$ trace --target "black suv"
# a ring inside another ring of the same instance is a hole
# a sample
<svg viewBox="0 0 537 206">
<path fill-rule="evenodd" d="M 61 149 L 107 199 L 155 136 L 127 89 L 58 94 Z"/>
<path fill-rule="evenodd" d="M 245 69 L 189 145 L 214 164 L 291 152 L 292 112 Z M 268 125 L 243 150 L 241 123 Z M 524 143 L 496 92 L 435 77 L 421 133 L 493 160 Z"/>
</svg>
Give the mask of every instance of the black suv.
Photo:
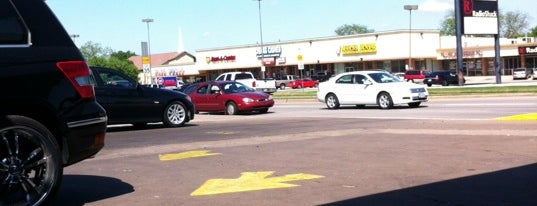
<svg viewBox="0 0 537 206">
<path fill-rule="evenodd" d="M 441 70 L 443 71 L 434 71 L 430 73 L 429 73 L 425 76 L 424 83 L 425 84 L 430 87 L 434 84 L 439 84 L 443 86 L 447 86 L 451 84 L 458 84 L 458 75 L 456 75 L 456 73 L 445 70 Z M 465 81 L 465 79 L 463 79 L 463 84 Z"/>
<path fill-rule="evenodd" d="M 91 82 L 91 73 L 82 55 L 60 23 L 43 0 L 0 0 L 0 92 L 1 96 L 0 119 L 0 205 L 38 205 L 47 203 L 54 195 L 61 182 L 64 167 L 78 162 L 94 155 L 103 148 L 106 128 L 107 118 L 105 110 L 96 102 L 94 88 Z"/>
</svg>

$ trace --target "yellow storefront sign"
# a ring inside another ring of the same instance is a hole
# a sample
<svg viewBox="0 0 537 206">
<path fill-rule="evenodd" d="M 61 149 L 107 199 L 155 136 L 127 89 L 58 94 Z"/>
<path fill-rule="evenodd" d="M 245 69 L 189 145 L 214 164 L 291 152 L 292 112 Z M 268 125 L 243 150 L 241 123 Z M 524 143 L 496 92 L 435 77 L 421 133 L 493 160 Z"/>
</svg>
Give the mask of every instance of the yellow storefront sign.
<svg viewBox="0 0 537 206">
<path fill-rule="evenodd" d="M 342 55 L 364 54 L 371 53 L 376 53 L 377 51 L 376 47 L 376 43 L 363 43 L 365 44 L 355 45 L 344 45 L 340 46 L 340 50 Z"/>
<path fill-rule="evenodd" d="M 376 53 L 377 51 L 376 47 L 376 43 L 368 43 L 366 44 L 360 44 L 360 53 Z"/>
</svg>

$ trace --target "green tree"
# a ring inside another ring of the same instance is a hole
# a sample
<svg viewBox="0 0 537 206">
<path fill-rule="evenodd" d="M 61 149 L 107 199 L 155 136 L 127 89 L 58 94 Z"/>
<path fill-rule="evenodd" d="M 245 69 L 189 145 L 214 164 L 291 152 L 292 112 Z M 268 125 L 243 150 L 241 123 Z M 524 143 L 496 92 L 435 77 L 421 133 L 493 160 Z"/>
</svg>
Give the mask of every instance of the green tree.
<svg viewBox="0 0 537 206">
<path fill-rule="evenodd" d="M 537 37 L 537 26 L 533 27 L 530 31 L 530 32 L 529 36 L 536 37 Z"/>
<path fill-rule="evenodd" d="M 335 32 L 336 34 L 340 36 L 358 34 L 369 33 L 373 33 L 374 31 L 373 29 L 369 29 L 365 26 L 357 24 L 347 25 L 349 24 L 344 24 L 336 29 Z"/>
<path fill-rule="evenodd" d="M 449 10 L 451 11 L 448 11 L 441 23 L 440 30 L 440 34 L 446 36 L 455 36 L 456 34 L 455 14 L 456 13 L 452 10 Z"/>
<path fill-rule="evenodd" d="M 107 47 L 103 48 L 100 44 L 94 43 L 90 41 L 81 46 L 80 50 L 86 59 L 88 65 L 93 66 L 98 66 L 110 68 L 119 70 L 123 72 L 133 79 L 138 80 L 138 76 L 139 72 L 135 65 L 127 58 L 136 55 L 134 52 L 128 51 L 121 51 L 115 52 L 111 49 Z"/>
<path fill-rule="evenodd" d="M 514 38 L 519 37 L 524 35 L 528 26 L 528 19 L 530 18 L 528 14 L 521 12 L 515 12 L 509 11 L 504 14 L 499 12 L 499 18 L 500 36 L 508 38 Z M 441 20 L 440 31 L 441 35 L 456 35 L 455 12 L 452 10 L 447 13 L 442 21 Z"/>
<path fill-rule="evenodd" d="M 527 13 L 519 12 L 520 11 L 514 12 L 510 11 L 508 12 L 507 12 L 503 15 L 501 15 L 500 22 L 500 31 L 502 36 L 508 38 L 514 38 L 524 36 L 529 26 L 528 23 L 529 16 Z"/>
<path fill-rule="evenodd" d="M 92 58 L 99 57 L 109 57 L 112 52 L 112 49 L 107 47 L 108 48 L 104 48 L 98 43 L 96 43 L 89 41 L 80 47 L 80 50 L 84 57 L 88 60 Z"/>
</svg>

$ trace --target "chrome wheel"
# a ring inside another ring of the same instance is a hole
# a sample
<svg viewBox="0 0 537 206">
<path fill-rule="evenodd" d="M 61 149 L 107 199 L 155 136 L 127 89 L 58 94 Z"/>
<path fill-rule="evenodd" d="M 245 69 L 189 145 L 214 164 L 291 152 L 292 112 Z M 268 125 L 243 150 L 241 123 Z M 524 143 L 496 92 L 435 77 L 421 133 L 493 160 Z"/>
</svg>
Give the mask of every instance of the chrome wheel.
<svg viewBox="0 0 537 206">
<path fill-rule="evenodd" d="M 340 107 L 339 102 L 337 96 L 334 94 L 329 94 L 326 98 L 325 102 L 327 106 L 328 109 L 336 109 Z"/>
<path fill-rule="evenodd" d="M 379 94 L 377 101 L 379 106 L 383 109 L 389 109 L 393 107 L 393 102 L 390 95 L 389 94 L 384 92 L 384 93 Z"/>
<path fill-rule="evenodd" d="M 52 197 L 60 183 L 63 170 L 60 160 L 59 148 L 51 133 L 43 126 L 37 122 L 24 117 L 14 116 L 6 126 L 3 121 L 0 130 L 0 205 L 40 205 Z"/>
<path fill-rule="evenodd" d="M 171 102 L 167 107 L 165 111 L 164 118 L 164 124 L 170 127 L 176 127 L 181 126 L 186 122 L 187 118 L 187 113 L 184 105 L 180 102 Z"/>
</svg>

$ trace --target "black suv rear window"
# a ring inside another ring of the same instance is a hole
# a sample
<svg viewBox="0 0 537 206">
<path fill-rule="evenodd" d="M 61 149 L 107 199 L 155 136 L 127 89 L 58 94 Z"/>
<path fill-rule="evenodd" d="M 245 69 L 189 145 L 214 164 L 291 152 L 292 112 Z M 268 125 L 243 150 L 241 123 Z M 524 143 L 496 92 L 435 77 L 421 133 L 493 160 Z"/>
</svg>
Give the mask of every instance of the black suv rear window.
<svg viewBox="0 0 537 206">
<path fill-rule="evenodd" d="M 10 0 L 2 0 L 0 3 L 0 46 L 13 45 L 25 45 L 29 44 L 29 32 L 22 19 L 19 15 L 16 9 L 13 5 Z"/>
</svg>

